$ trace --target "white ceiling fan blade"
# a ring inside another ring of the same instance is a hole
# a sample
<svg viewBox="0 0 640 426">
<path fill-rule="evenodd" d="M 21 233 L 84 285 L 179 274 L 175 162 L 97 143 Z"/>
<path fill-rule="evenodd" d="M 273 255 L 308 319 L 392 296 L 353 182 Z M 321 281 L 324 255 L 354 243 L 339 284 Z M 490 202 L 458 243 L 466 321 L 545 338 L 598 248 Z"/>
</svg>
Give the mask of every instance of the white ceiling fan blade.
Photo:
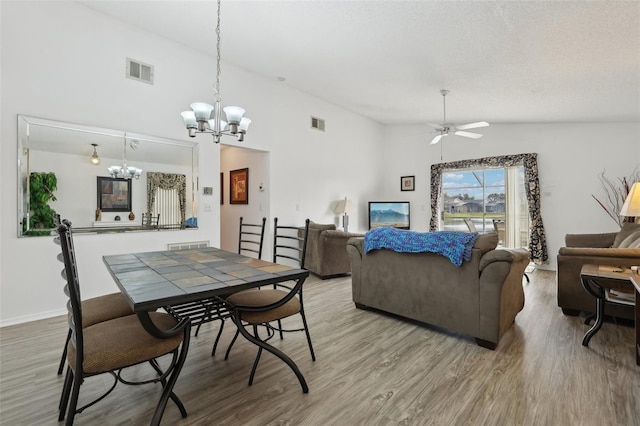
<svg viewBox="0 0 640 426">
<path fill-rule="evenodd" d="M 486 121 L 482 121 L 480 122 L 476 122 L 458 126 L 455 127 L 459 130 L 464 130 L 476 128 L 485 127 L 489 126 L 489 123 L 485 122 Z"/>
<path fill-rule="evenodd" d="M 431 145 L 436 144 L 437 144 L 444 135 L 442 134 L 438 134 L 440 135 L 435 136 L 431 142 L 430 143 Z"/>
<path fill-rule="evenodd" d="M 431 123 L 427 123 L 426 122 L 427 126 L 440 130 L 444 129 L 444 127 L 440 124 Z"/>
<path fill-rule="evenodd" d="M 456 131 L 455 134 L 456 135 L 465 137 L 470 138 L 477 139 L 482 137 L 482 134 L 475 133 L 462 131 Z"/>
</svg>

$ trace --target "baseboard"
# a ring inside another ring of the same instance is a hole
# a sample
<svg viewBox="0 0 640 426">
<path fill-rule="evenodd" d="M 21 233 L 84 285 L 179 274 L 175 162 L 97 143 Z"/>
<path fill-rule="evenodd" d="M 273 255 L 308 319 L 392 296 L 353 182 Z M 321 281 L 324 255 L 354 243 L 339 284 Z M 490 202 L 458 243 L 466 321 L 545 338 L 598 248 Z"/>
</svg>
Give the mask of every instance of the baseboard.
<svg viewBox="0 0 640 426">
<path fill-rule="evenodd" d="M 51 310 L 53 311 L 40 312 L 36 314 L 11 318 L 0 321 L 0 328 L 34 321 L 50 318 L 66 314 L 68 310 L 64 309 Z"/>
</svg>

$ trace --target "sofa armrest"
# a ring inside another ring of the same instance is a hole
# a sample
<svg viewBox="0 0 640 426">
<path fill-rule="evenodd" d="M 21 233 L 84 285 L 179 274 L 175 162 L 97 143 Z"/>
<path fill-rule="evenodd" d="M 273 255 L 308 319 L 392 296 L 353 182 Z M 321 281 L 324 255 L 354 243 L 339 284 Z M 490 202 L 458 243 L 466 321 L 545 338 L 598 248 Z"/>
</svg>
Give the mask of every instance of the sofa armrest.
<svg viewBox="0 0 640 426">
<path fill-rule="evenodd" d="M 613 244 L 617 233 L 601 233 L 597 234 L 565 234 L 565 246 L 570 247 L 582 247 L 605 248 L 610 248 Z"/>
<path fill-rule="evenodd" d="M 497 262 L 504 262 L 513 263 L 523 261 L 529 261 L 529 252 L 525 249 L 511 249 L 506 248 L 502 249 L 496 249 L 491 251 L 487 253 L 481 258 L 479 268 L 481 273 L 486 267 L 492 263 Z"/>
<path fill-rule="evenodd" d="M 355 254 L 357 253 L 361 259 L 364 253 L 364 238 L 362 237 L 351 237 L 347 242 L 347 249 L 348 251 L 350 246 L 351 247 L 355 250 L 354 253 Z"/>
<path fill-rule="evenodd" d="M 321 233 L 321 237 L 328 238 L 337 238 L 348 239 L 354 237 L 364 237 L 364 234 L 347 232 L 339 230 L 326 230 Z"/>
<path fill-rule="evenodd" d="M 598 263 L 596 258 L 635 258 L 640 260 L 640 248 L 603 248 L 581 247 L 560 247 L 558 254 L 560 256 L 574 256 L 594 258 L 593 263 Z"/>
</svg>

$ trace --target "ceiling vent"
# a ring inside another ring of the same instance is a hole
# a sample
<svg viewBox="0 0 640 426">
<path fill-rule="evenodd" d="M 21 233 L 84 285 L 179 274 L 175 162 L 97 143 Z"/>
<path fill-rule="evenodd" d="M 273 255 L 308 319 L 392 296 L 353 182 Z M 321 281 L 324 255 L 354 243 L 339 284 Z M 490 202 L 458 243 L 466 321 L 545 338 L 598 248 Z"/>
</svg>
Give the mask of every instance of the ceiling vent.
<svg viewBox="0 0 640 426">
<path fill-rule="evenodd" d="M 153 84 L 154 72 L 154 68 L 152 65 L 146 64 L 136 60 L 127 57 L 127 62 L 126 77 L 136 80 L 144 82 L 149 84 Z"/>
<path fill-rule="evenodd" d="M 326 120 L 311 116 L 311 128 L 316 129 L 321 131 L 325 131 L 325 121 Z"/>
</svg>

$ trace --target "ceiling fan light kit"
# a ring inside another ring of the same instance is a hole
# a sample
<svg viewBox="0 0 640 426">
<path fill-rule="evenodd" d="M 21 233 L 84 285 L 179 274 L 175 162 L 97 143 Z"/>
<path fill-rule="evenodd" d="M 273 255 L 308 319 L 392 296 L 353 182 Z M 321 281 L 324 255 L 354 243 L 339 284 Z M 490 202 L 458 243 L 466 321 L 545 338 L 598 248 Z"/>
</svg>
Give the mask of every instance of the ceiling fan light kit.
<svg viewBox="0 0 640 426">
<path fill-rule="evenodd" d="M 475 139 L 482 137 L 482 134 L 464 131 L 466 130 L 490 126 L 489 123 L 485 121 L 481 121 L 457 126 L 453 123 L 447 122 L 446 113 L 446 96 L 450 91 L 442 88 L 439 93 L 443 96 L 443 123 L 437 124 L 427 123 L 427 125 L 435 129 L 436 136 L 431 140 L 430 144 L 437 144 L 445 136 L 452 134 L 459 136 Z"/>
</svg>

